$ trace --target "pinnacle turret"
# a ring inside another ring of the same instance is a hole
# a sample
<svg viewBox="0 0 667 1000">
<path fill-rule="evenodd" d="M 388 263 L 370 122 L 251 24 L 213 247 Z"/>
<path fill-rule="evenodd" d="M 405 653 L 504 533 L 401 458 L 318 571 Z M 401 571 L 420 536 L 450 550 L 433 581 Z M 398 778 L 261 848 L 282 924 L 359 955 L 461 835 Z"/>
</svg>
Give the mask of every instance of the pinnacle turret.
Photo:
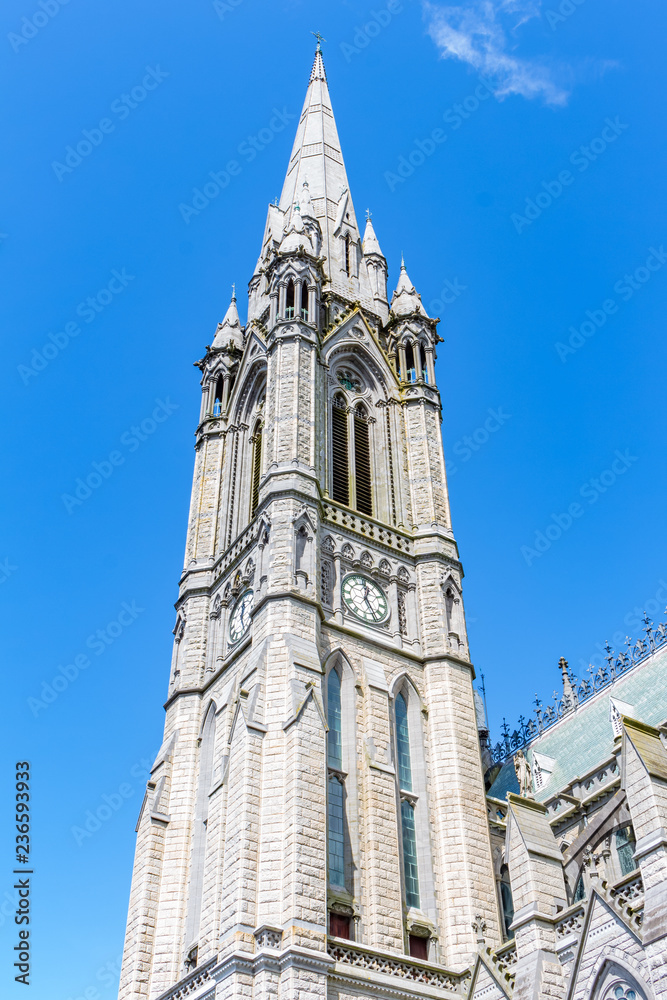
<svg viewBox="0 0 667 1000">
<path fill-rule="evenodd" d="M 236 303 L 236 294 L 233 290 L 231 301 L 223 320 L 218 326 L 212 346 L 215 350 L 221 350 L 229 346 L 230 342 L 235 348 L 242 348 L 243 340 L 241 325 Z"/>
<path fill-rule="evenodd" d="M 366 225 L 363 240 L 363 252 L 365 256 L 370 256 L 374 254 L 384 258 L 369 215 L 366 221 Z"/>
<path fill-rule="evenodd" d="M 402 258 L 399 279 L 395 290 L 392 296 L 390 308 L 391 313 L 396 316 L 403 316 L 416 313 L 426 317 L 428 316 L 420 297 L 408 276 L 404 261 Z"/>
</svg>

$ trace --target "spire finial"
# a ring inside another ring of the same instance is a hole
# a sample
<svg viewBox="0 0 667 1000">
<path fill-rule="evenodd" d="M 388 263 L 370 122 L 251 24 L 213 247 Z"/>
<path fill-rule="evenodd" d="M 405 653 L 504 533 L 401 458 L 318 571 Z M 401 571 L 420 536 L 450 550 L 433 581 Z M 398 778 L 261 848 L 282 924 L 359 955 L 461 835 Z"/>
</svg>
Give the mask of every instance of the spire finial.
<svg viewBox="0 0 667 1000">
<path fill-rule="evenodd" d="M 232 286 L 232 301 L 235 302 L 236 300 L 235 283 L 233 283 Z"/>
<path fill-rule="evenodd" d="M 405 266 L 404 255 L 402 250 L 401 257 L 401 270 L 404 271 L 406 270 Z"/>
<path fill-rule="evenodd" d="M 366 217 L 367 221 L 370 221 L 372 217 L 372 213 L 371 213 L 370 209 L 367 208 L 366 211 Z"/>
<path fill-rule="evenodd" d="M 316 51 L 319 52 L 321 51 L 321 42 L 326 40 L 319 31 L 315 32 L 310 32 L 315 36 L 317 40 L 317 44 Z"/>
</svg>

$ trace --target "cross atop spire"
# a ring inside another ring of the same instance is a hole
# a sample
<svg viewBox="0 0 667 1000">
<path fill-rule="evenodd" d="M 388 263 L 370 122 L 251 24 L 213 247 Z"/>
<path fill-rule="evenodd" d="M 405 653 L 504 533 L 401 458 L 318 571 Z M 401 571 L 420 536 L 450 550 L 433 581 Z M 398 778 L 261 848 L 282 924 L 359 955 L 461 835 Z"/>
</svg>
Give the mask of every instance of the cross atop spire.
<svg viewBox="0 0 667 1000">
<path fill-rule="evenodd" d="M 321 41 L 325 41 L 319 32 L 311 32 L 317 39 L 317 46 L 313 65 L 309 81 L 311 83 L 316 80 L 322 80 L 326 82 L 326 75 L 321 50 Z"/>
</svg>

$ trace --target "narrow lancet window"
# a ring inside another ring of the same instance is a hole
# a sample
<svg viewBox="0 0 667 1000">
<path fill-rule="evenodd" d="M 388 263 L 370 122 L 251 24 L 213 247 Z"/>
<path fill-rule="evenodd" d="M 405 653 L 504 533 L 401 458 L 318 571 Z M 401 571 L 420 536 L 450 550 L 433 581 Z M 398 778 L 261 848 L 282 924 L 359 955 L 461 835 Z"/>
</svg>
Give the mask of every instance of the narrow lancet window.
<svg viewBox="0 0 667 1000">
<path fill-rule="evenodd" d="M 419 354 L 420 352 L 421 369 L 420 374 L 424 382 L 428 383 L 428 372 L 427 367 L 426 354 L 424 346 L 420 344 Z"/>
<path fill-rule="evenodd" d="M 373 512 L 371 478 L 371 466 L 369 432 L 368 419 L 364 407 L 358 406 L 354 415 L 354 444 L 355 466 L 356 508 L 360 512 L 372 516 Z"/>
<path fill-rule="evenodd" d="M 293 280 L 291 279 L 287 282 L 286 293 L 286 300 L 285 315 L 287 319 L 293 319 L 295 314 L 295 288 Z"/>
<path fill-rule="evenodd" d="M 214 416 L 220 416 L 222 412 L 223 386 L 224 384 L 223 378 L 220 374 L 216 380 L 215 384 L 213 406 L 212 411 Z"/>
<path fill-rule="evenodd" d="M 416 375 L 414 353 L 412 345 L 408 343 L 405 348 L 406 364 L 406 369 L 407 369 L 405 377 L 407 381 L 412 382 L 416 381 Z"/>
<path fill-rule="evenodd" d="M 345 887 L 344 840 L 344 823 L 343 786 L 341 781 L 336 775 L 330 775 L 328 785 L 328 880 L 331 885 Z"/>
<path fill-rule="evenodd" d="M 332 412 L 332 495 L 334 500 L 345 505 L 349 505 L 349 470 L 347 421 L 346 404 L 344 398 L 340 396 L 336 396 L 333 401 Z"/>
<path fill-rule="evenodd" d="M 308 294 L 309 295 L 307 283 L 304 281 L 301 286 L 301 316 L 304 321 L 308 323 L 309 319 Z"/>
<path fill-rule="evenodd" d="M 349 233 L 345 235 L 343 243 L 344 265 L 345 272 L 349 276 L 351 272 L 351 242 Z"/>
<path fill-rule="evenodd" d="M 327 737 L 328 745 L 328 766 L 342 771 L 342 731 L 341 682 L 337 670 L 332 669 L 329 674 L 327 687 L 328 731 Z"/>
<path fill-rule="evenodd" d="M 638 867 L 634 857 L 635 843 L 632 828 L 628 826 L 617 830 L 615 837 L 617 855 L 622 876 L 632 873 Z"/>
<path fill-rule="evenodd" d="M 408 724 L 407 704 L 403 695 L 399 694 L 396 700 L 396 724 L 398 759 L 399 785 L 402 790 L 412 791 L 412 781 Z"/>
<path fill-rule="evenodd" d="M 258 424 L 254 435 L 252 462 L 251 502 L 251 517 L 254 517 L 258 507 L 259 499 L 259 491 L 261 472 L 262 444 L 262 431 L 261 424 Z"/>
<path fill-rule="evenodd" d="M 405 892 L 405 900 L 408 907 L 420 908 L 418 859 L 414 800 L 402 793 L 411 793 L 413 788 L 407 700 L 400 692 L 396 699 L 395 710 L 397 759 L 399 788 L 401 793 L 400 812 Z"/>
<path fill-rule="evenodd" d="M 414 808 L 411 803 L 404 799 L 401 803 L 401 814 L 403 849 L 404 872 L 406 903 L 408 907 L 419 908 L 420 904 L 418 868 Z"/>
<path fill-rule="evenodd" d="M 331 885 L 345 887 L 345 835 L 344 812 L 344 790 L 342 776 L 331 771 L 342 771 L 342 721 L 341 698 L 341 679 L 336 669 L 332 669 L 329 674 L 327 684 L 327 761 L 330 771 L 328 785 L 328 880 Z"/>
</svg>

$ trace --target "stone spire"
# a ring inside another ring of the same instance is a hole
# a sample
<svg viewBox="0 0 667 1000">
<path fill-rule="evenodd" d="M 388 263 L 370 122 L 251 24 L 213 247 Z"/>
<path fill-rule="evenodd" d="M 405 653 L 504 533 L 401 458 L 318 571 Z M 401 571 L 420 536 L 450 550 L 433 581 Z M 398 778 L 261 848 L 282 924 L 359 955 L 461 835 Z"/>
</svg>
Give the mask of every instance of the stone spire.
<svg viewBox="0 0 667 1000">
<path fill-rule="evenodd" d="M 232 295 L 231 301 L 222 322 L 218 325 L 212 347 L 217 350 L 221 350 L 229 346 L 230 341 L 234 347 L 242 348 L 243 340 L 241 325 L 236 303 L 236 296 L 234 288 Z"/>
<path fill-rule="evenodd" d="M 421 301 L 421 297 L 417 292 L 409 278 L 404 261 L 402 258 L 399 280 L 392 297 L 390 309 L 391 313 L 397 316 L 403 316 L 415 313 L 418 313 L 424 317 L 428 315 Z"/>
<path fill-rule="evenodd" d="M 318 44 L 303 108 L 300 118 L 279 205 L 286 218 L 292 213 L 294 205 L 301 202 L 305 182 L 310 203 L 307 209 L 319 222 L 323 236 L 321 253 L 330 263 L 326 270 L 332 271 L 331 263 L 340 257 L 333 244 L 344 227 L 353 243 L 361 240 L 353 206 L 341 148 L 329 93 L 322 55 Z"/>
<path fill-rule="evenodd" d="M 363 252 L 365 256 L 377 255 L 381 257 L 384 257 L 372 224 L 370 216 L 366 219 L 366 224 L 363 241 Z"/>
</svg>

